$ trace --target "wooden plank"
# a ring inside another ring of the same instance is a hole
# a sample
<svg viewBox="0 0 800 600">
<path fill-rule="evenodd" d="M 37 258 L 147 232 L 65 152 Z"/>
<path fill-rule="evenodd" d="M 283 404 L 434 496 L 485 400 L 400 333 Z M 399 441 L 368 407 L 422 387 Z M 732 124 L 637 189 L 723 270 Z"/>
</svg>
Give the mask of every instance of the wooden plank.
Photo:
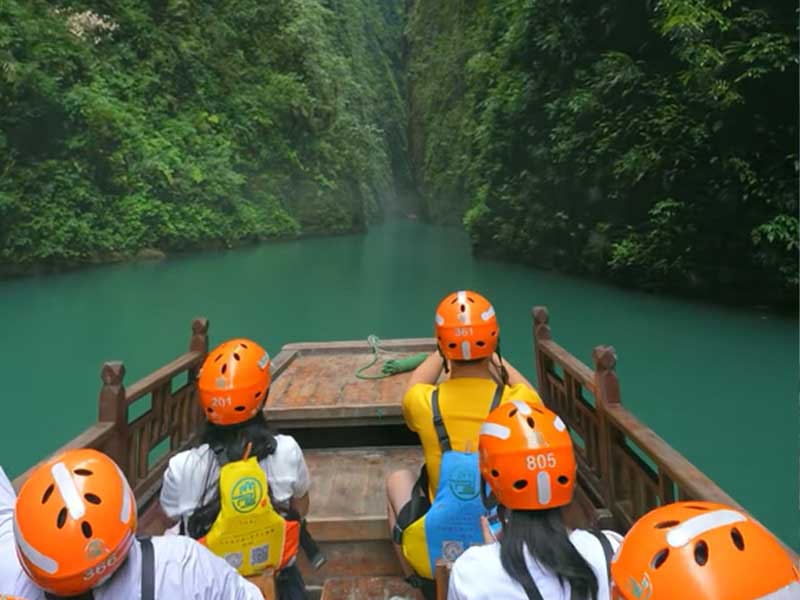
<svg viewBox="0 0 800 600">
<path fill-rule="evenodd" d="M 371 539 L 389 539 L 385 487 L 385 478 L 389 473 L 403 468 L 418 472 L 423 460 L 420 447 L 384 447 L 380 448 L 360 448 L 309 450 L 305 454 L 312 484 L 310 492 L 311 504 L 308 520 L 310 532 L 326 539 L 348 540 Z"/>
<path fill-rule="evenodd" d="M 587 389 L 593 394 L 595 393 L 594 371 L 554 341 L 550 340 L 544 340 L 538 343 L 539 350 L 554 361 L 564 370 L 571 374 Z"/>
<path fill-rule="evenodd" d="M 319 542 L 320 551 L 326 556 L 326 563 L 318 570 L 314 570 L 310 565 L 305 554 L 301 551 L 298 555 L 297 563 L 307 586 L 321 586 L 328 578 L 348 576 L 401 576 L 402 572 L 392 543 L 387 540 L 375 540 L 377 541 L 347 542 Z"/>
<path fill-rule="evenodd" d="M 416 598 L 418 593 L 400 577 L 385 577 L 364 576 L 360 577 L 352 577 L 332 578 L 325 581 L 322 591 L 321 600 L 386 600 L 393 597 Z"/>
</svg>

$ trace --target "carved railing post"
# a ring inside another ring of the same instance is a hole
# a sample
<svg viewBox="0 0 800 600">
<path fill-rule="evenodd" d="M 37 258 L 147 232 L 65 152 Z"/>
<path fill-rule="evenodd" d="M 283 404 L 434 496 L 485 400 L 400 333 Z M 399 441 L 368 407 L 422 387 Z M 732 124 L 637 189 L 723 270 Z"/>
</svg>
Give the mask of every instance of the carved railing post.
<svg viewBox="0 0 800 600">
<path fill-rule="evenodd" d="M 190 435 L 190 432 L 196 431 L 201 422 L 205 418 L 200 409 L 197 402 L 196 391 L 196 382 L 199 369 L 202 364 L 202 360 L 197 367 L 191 368 L 188 372 L 188 383 L 193 387 L 190 396 L 190 404 L 183 425 L 182 436 L 184 440 Z M 209 342 L 208 337 L 209 321 L 205 318 L 195 318 L 192 323 L 192 335 L 189 348 L 191 352 L 198 352 L 202 354 L 204 360 L 209 350 Z"/>
<path fill-rule="evenodd" d="M 614 444 L 619 442 L 619 436 L 614 434 L 609 424 L 606 412 L 608 407 L 620 404 L 620 396 L 619 383 L 615 370 L 617 359 L 615 349 L 610 346 L 596 346 L 593 352 L 595 390 L 595 405 L 598 424 L 598 432 L 600 456 L 600 480 L 602 484 L 604 497 L 607 506 L 613 510 L 613 503 L 615 499 L 615 477 L 612 450 Z"/>
<path fill-rule="evenodd" d="M 540 346 L 541 342 L 552 339 L 551 334 L 548 311 L 545 306 L 536 306 L 532 308 L 533 326 L 534 348 L 534 358 L 537 376 L 538 390 L 546 404 L 552 408 L 551 401 L 548 394 L 547 375 L 549 359 L 541 351 Z"/>
<path fill-rule="evenodd" d="M 192 336 L 190 342 L 189 350 L 192 352 L 200 352 L 204 355 L 208 353 L 209 348 L 208 335 L 209 321 L 205 318 L 195 318 L 192 323 Z"/>
<path fill-rule="evenodd" d="M 102 385 L 99 396 L 98 420 L 102 422 L 109 422 L 114 424 L 114 433 L 106 449 L 107 453 L 121 468 L 131 484 L 135 484 L 130 478 L 129 456 L 130 454 L 128 428 L 128 417 L 126 391 L 124 385 L 125 368 L 123 363 L 118 361 L 104 363 L 101 372 Z"/>
</svg>

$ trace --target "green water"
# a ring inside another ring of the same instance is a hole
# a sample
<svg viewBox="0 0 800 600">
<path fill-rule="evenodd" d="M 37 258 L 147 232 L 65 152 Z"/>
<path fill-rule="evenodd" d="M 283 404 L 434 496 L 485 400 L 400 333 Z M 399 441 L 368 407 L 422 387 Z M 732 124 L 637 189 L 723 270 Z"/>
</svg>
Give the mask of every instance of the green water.
<svg viewBox="0 0 800 600">
<path fill-rule="evenodd" d="M 107 359 L 124 360 L 129 384 L 187 349 L 192 316 L 210 317 L 212 344 L 231 336 L 250 336 L 274 353 L 286 342 L 364 338 L 371 332 L 385 338 L 431 335 L 434 306 L 445 293 L 458 288 L 475 288 L 490 297 L 499 313 L 504 353 L 533 378 L 530 309 L 533 304 L 549 305 L 554 338 L 588 363 L 595 344 L 613 344 L 618 351 L 623 403 L 784 539 L 800 549 L 798 504 L 797 321 L 752 310 L 736 310 L 644 295 L 515 265 L 473 259 L 465 235 L 459 230 L 401 221 L 373 228 L 367 235 L 266 244 L 227 252 L 205 253 L 160 262 L 112 266 L 72 273 L 0 283 L 3 353 L 0 368 L 4 412 L 0 427 L 0 463 L 13 476 L 78 433 L 95 419 L 100 366 Z"/>
</svg>

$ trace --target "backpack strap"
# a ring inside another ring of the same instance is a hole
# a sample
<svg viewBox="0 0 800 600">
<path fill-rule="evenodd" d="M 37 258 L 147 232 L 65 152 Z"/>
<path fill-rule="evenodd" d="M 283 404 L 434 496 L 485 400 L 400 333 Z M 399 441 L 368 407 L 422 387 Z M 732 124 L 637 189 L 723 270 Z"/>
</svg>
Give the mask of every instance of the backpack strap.
<svg viewBox="0 0 800 600">
<path fill-rule="evenodd" d="M 433 422 L 437 435 L 442 454 L 452 450 L 451 443 L 444 424 L 439 405 L 439 388 L 438 386 L 433 389 L 431 402 L 432 406 Z M 504 384 L 497 384 L 494 393 L 490 408 L 490 412 L 499 406 L 503 394 L 504 388 Z"/>
<path fill-rule="evenodd" d="M 611 544 L 606 535 L 600 529 L 590 529 L 589 532 L 597 538 L 601 545 L 604 553 L 606 564 L 606 569 L 609 583 L 611 580 L 611 576 L 610 567 L 614 552 Z"/>
<path fill-rule="evenodd" d="M 451 450 L 451 443 L 444 424 L 439 405 L 439 389 L 437 385 L 432 392 L 432 406 L 433 422 L 437 435 L 442 454 Z"/>
<path fill-rule="evenodd" d="M 154 549 L 152 544 L 152 540 L 148 537 L 139 538 L 142 561 L 141 584 L 141 600 L 155 600 L 155 570 Z"/>
</svg>

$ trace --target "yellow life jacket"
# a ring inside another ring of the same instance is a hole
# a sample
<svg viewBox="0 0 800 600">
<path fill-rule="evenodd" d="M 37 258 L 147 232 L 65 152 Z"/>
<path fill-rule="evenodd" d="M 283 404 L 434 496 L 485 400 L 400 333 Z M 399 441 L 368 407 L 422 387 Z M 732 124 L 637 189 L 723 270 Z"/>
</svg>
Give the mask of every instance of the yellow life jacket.
<svg viewBox="0 0 800 600">
<path fill-rule="evenodd" d="M 208 534 L 199 540 L 217 555 L 222 557 L 244 576 L 257 574 L 268 568 L 283 569 L 297 553 L 299 543 L 300 521 L 287 520 L 274 509 L 270 501 L 267 479 L 256 458 L 250 458 L 224 464 L 219 473 L 220 511 Z"/>
</svg>

